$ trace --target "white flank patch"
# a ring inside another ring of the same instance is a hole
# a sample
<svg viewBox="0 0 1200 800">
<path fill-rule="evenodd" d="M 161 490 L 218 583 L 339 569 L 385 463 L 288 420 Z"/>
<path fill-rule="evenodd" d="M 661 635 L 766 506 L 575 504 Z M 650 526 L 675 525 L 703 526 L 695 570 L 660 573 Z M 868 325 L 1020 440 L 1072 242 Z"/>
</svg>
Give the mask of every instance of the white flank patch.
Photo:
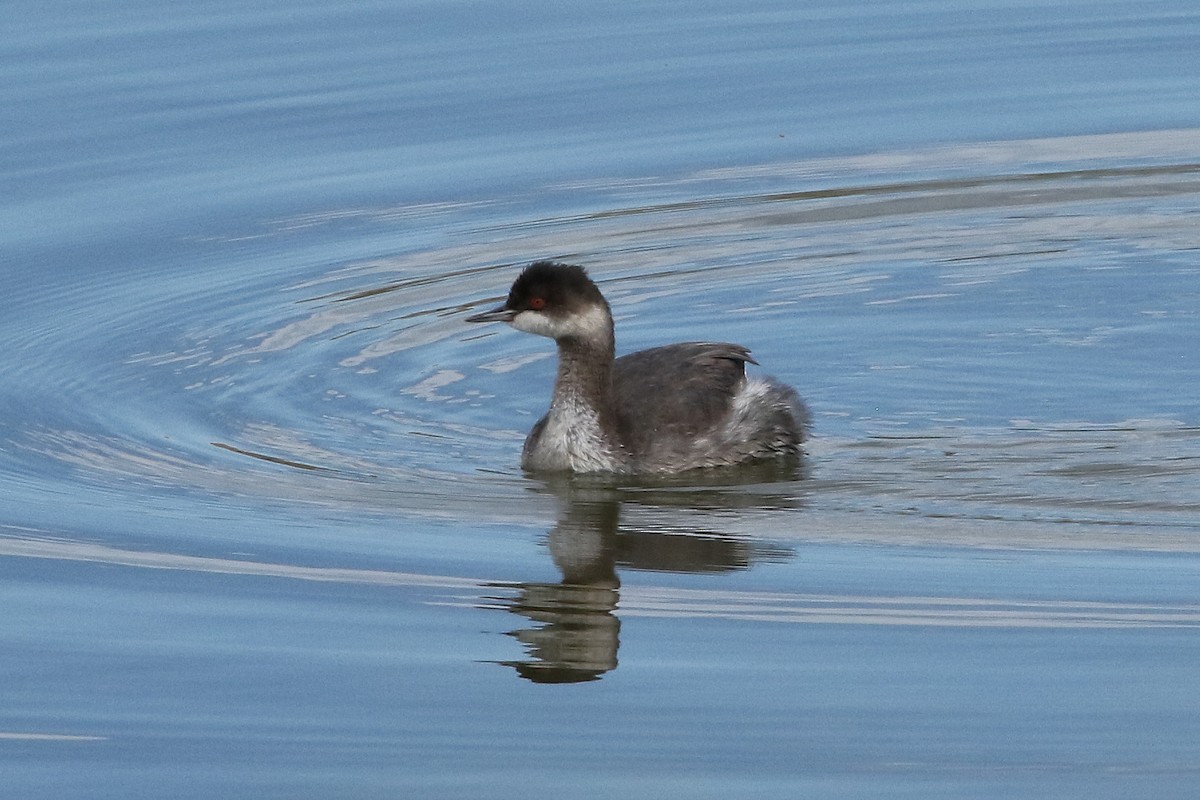
<svg viewBox="0 0 1200 800">
<path fill-rule="evenodd" d="M 733 396 L 729 424 L 733 429 L 746 421 L 747 416 L 753 412 L 756 406 L 760 406 L 768 401 L 768 396 L 772 388 L 771 384 L 759 378 L 746 378 L 740 391 Z"/>
</svg>

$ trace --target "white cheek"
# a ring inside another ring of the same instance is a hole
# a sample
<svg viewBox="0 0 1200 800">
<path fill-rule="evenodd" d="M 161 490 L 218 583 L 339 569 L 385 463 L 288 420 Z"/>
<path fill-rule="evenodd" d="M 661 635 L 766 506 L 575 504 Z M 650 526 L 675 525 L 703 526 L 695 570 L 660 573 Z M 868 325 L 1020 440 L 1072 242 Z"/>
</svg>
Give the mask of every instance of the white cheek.
<svg viewBox="0 0 1200 800">
<path fill-rule="evenodd" d="M 563 334 L 562 326 L 547 315 L 533 311 L 522 311 L 513 318 L 510 323 L 513 328 L 521 331 L 552 338 L 556 338 Z"/>
<path fill-rule="evenodd" d="M 609 314 L 602 308 L 598 306 L 592 306 L 582 313 L 575 316 L 573 320 L 573 333 L 581 338 L 593 341 L 601 341 L 610 339 L 612 335 L 612 323 Z"/>
<path fill-rule="evenodd" d="M 509 322 L 515 329 L 555 339 L 575 337 L 591 341 L 601 341 L 609 339 L 611 335 L 611 319 L 602 307 L 591 307 L 566 317 L 556 316 L 541 312 L 528 310 L 519 313 Z"/>
</svg>

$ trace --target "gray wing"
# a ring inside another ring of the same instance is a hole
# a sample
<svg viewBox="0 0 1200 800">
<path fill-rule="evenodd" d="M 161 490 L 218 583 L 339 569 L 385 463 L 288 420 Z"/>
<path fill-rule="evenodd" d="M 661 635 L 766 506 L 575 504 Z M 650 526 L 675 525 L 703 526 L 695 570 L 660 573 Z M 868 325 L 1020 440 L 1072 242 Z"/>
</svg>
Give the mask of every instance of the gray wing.
<svg viewBox="0 0 1200 800">
<path fill-rule="evenodd" d="M 626 355 L 616 360 L 613 373 L 614 397 L 623 441 L 634 454 L 647 451 L 653 442 L 674 439 L 687 440 L 718 425 L 728 413 L 732 399 L 745 380 L 745 362 L 756 363 L 744 346 L 727 343 L 690 342 L 663 346 Z"/>
</svg>

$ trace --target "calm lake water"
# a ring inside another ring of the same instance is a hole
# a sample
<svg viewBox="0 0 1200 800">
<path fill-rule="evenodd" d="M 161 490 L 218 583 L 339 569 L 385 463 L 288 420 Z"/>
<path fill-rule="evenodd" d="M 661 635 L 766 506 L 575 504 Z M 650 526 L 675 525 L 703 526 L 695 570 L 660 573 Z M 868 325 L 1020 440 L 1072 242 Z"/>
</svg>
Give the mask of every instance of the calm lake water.
<svg viewBox="0 0 1200 800">
<path fill-rule="evenodd" d="M 913 797 L 1193 798 L 1200 781 L 1200 10 L 1192 0 L 1050 4 L 1021 0 L 711 4 L 311 3 L 15 2 L 0 42 L 0 223 L 4 232 L 0 288 L 0 779 L 15 798 Z M 738 341 L 812 406 L 815 434 L 794 475 L 751 470 L 652 483 L 535 479 L 517 467 L 522 438 L 546 404 L 555 362 L 549 341 L 462 320 L 497 300 L 525 262 L 547 256 L 586 265 L 614 305 L 621 352 L 687 338 Z"/>
</svg>

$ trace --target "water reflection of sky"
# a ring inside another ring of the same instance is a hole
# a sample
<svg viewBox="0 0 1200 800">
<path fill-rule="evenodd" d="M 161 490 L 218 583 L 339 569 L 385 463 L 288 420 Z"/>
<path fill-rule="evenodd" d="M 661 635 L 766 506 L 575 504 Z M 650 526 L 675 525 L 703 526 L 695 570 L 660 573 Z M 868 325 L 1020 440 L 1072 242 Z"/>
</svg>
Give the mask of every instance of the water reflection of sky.
<svg viewBox="0 0 1200 800">
<path fill-rule="evenodd" d="M 7 788 L 21 796 L 174 797 L 544 794 L 733 796 L 778 794 L 942 796 L 1189 796 L 1196 782 L 1197 471 L 1198 107 L 1200 16 L 1183 0 L 1129 5 L 843 3 L 536 8 L 510 4 L 278 4 L 237 11 L 202 4 L 168 9 L 144 4 L 10 4 L 0 55 L 3 262 L 0 266 L 0 596 L 6 691 L 0 726 Z M 515 465 L 523 434 L 543 410 L 554 363 L 548 343 L 505 330 L 467 330 L 462 317 L 503 294 L 521 262 L 546 255 L 585 262 L 615 306 L 621 350 L 694 337 L 745 342 L 768 371 L 796 385 L 817 413 L 816 434 L 800 472 L 645 485 L 556 485 L 522 475 Z"/>
</svg>

